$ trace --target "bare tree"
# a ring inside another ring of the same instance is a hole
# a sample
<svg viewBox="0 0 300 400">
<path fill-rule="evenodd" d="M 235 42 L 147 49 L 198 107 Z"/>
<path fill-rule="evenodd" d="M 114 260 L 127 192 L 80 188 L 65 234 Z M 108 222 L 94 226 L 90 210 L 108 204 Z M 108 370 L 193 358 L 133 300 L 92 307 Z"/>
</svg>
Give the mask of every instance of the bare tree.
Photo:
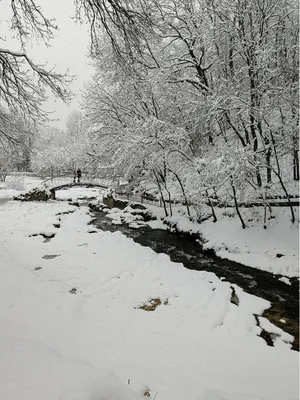
<svg viewBox="0 0 300 400">
<path fill-rule="evenodd" d="M 143 0 L 75 0 L 77 15 L 77 19 L 80 21 L 84 19 L 88 21 L 90 27 L 91 47 L 91 54 L 96 57 L 99 52 L 99 39 L 101 42 L 101 37 L 104 31 L 108 37 L 117 58 L 124 59 L 125 56 L 133 57 L 135 52 L 141 54 L 141 45 L 144 35 L 152 26 L 153 22 L 151 18 L 151 9 L 149 1 Z"/>
<path fill-rule="evenodd" d="M 66 73 L 62 74 L 57 72 L 53 69 L 48 69 L 43 65 L 39 65 L 32 60 L 28 55 L 26 51 L 26 45 L 29 39 L 35 36 L 38 41 L 41 41 L 47 45 L 53 36 L 54 32 L 57 28 L 53 20 L 45 17 L 41 9 L 34 0 L 13 0 L 10 4 L 11 15 L 10 26 L 11 31 L 19 41 L 19 48 L 16 50 L 10 49 L 0 46 L 0 105 L 8 107 L 8 108 L 31 118 L 47 118 L 47 113 L 40 108 L 46 97 L 45 92 L 47 88 L 51 90 L 53 94 L 64 101 L 69 101 L 71 94 L 68 88 L 71 78 Z M 0 43 L 5 41 L 0 36 Z"/>
</svg>

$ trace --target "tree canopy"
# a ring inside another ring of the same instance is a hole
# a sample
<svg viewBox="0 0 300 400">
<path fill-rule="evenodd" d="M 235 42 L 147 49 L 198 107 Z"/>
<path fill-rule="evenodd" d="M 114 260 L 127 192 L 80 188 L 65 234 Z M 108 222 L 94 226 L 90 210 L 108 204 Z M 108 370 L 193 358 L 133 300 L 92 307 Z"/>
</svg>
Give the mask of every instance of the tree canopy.
<svg viewBox="0 0 300 400">
<path fill-rule="evenodd" d="M 76 20 L 87 22 L 90 28 L 90 54 L 96 73 L 86 86 L 82 101 L 83 116 L 73 115 L 68 122 L 68 137 L 73 139 L 85 132 L 84 151 L 88 159 L 87 165 L 96 173 L 122 175 L 146 188 L 154 184 L 161 196 L 173 197 L 176 191 L 188 202 L 202 201 L 211 202 L 243 201 L 253 199 L 261 201 L 279 189 L 290 202 L 289 188 L 292 181 L 299 181 L 298 133 L 299 125 L 298 87 L 299 65 L 298 43 L 299 35 L 298 4 L 292 0 L 75 0 Z M 44 115 L 42 105 L 46 88 L 65 101 L 69 99 L 66 76 L 36 64 L 26 55 L 26 46 L 31 32 L 40 40 L 48 44 L 56 28 L 55 22 L 45 16 L 34 0 L 15 0 L 10 2 L 11 16 L 10 30 L 19 38 L 20 47 L 17 51 L 0 49 L 0 119 L 8 115 L 3 109 L 37 117 Z M 10 138 L 7 129 L 2 137 Z"/>
</svg>

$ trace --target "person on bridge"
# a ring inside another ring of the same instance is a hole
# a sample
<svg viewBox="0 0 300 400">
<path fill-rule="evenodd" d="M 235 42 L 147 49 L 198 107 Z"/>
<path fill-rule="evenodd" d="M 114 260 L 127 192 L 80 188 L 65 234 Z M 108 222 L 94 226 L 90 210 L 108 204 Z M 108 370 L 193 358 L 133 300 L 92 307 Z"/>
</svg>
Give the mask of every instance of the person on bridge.
<svg viewBox="0 0 300 400">
<path fill-rule="evenodd" d="M 77 182 L 80 183 L 80 181 L 82 173 L 80 169 L 78 167 L 77 172 Z"/>
</svg>

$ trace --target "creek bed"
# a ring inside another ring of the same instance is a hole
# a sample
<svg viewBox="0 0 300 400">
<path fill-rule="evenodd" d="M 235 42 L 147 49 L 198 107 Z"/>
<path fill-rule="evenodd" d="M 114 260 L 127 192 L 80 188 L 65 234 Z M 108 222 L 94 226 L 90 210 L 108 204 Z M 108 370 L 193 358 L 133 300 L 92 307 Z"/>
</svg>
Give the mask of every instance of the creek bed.
<svg viewBox="0 0 300 400">
<path fill-rule="evenodd" d="M 267 300 L 271 302 L 271 307 L 263 313 L 263 317 L 265 317 L 277 326 L 294 336 L 294 341 L 292 345 L 293 350 L 299 350 L 299 282 L 297 278 L 290 278 L 291 285 L 288 285 L 283 282 L 279 281 L 280 275 L 275 275 L 269 272 L 256 269 L 225 259 L 216 256 L 213 251 L 203 251 L 201 243 L 197 235 L 184 234 L 171 232 L 167 230 L 153 229 L 147 226 L 143 226 L 137 229 L 128 227 L 128 224 L 116 225 L 112 224 L 111 219 L 106 217 L 106 213 L 102 211 L 92 211 L 93 219 L 90 223 L 104 231 L 114 232 L 119 231 L 139 244 L 152 248 L 155 252 L 169 254 L 171 261 L 183 263 L 184 267 L 192 270 L 213 272 L 220 278 L 238 286 L 248 293 Z M 267 341 L 268 345 L 272 345 L 272 341 Z M 281 321 L 285 319 L 285 323 Z"/>
</svg>

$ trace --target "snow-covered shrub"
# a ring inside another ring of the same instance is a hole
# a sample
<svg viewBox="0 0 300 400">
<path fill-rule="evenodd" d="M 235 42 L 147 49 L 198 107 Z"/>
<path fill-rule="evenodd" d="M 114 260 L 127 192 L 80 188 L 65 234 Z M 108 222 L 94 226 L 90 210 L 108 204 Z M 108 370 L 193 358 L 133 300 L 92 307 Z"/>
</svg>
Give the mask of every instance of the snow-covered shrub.
<svg viewBox="0 0 300 400">
<path fill-rule="evenodd" d="M 19 176 L 18 175 L 14 176 L 8 176 L 6 179 L 6 188 L 8 189 L 12 189 L 16 190 L 21 191 L 25 189 L 25 180 L 23 176 Z"/>
<path fill-rule="evenodd" d="M 36 187 L 38 188 L 34 188 L 27 192 L 14 197 L 13 200 L 26 201 L 45 201 L 49 200 L 51 196 L 51 192 L 47 189 L 43 187 Z"/>
</svg>

